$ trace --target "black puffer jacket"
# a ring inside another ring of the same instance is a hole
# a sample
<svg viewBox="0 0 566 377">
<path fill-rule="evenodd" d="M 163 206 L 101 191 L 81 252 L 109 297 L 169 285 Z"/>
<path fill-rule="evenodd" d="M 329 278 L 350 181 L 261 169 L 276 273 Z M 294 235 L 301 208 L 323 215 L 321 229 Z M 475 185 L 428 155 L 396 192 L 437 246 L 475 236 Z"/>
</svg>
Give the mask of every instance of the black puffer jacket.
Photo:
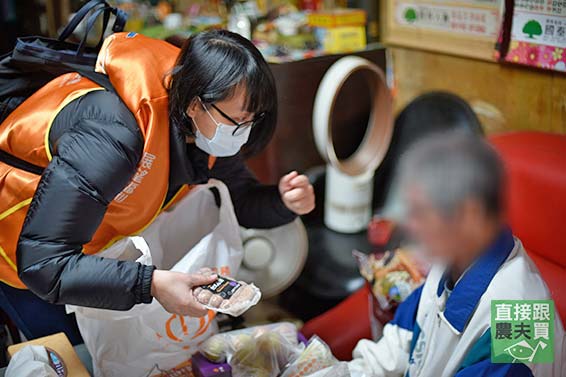
<svg viewBox="0 0 566 377">
<path fill-rule="evenodd" d="M 121 310 L 130 309 L 134 304 L 151 302 L 150 286 L 154 267 L 133 262 L 113 260 L 81 253 L 83 245 L 89 242 L 102 220 L 108 205 L 132 178 L 143 150 L 143 140 L 134 117 L 115 94 L 105 91 L 94 91 L 70 103 L 57 115 L 51 128 L 50 139 L 53 159 L 43 174 L 30 207 L 18 242 L 17 261 L 20 278 L 34 293 L 49 302 Z M 205 183 L 211 177 L 221 180 L 228 186 L 240 224 L 246 227 L 269 228 L 293 221 L 295 215 L 285 207 L 280 198 L 277 187 L 261 185 L 249 171 L 240 157 L 219 158 L 211 172 L 207 166 L 208 156 L 193 145 L 186 144 L 184 137 L 175 127 L 171 127 L 170 135 L 163 135 L 171 138 L 171 167 L 168 196 L 172 196 L 184 183 Z"/>
</svg>

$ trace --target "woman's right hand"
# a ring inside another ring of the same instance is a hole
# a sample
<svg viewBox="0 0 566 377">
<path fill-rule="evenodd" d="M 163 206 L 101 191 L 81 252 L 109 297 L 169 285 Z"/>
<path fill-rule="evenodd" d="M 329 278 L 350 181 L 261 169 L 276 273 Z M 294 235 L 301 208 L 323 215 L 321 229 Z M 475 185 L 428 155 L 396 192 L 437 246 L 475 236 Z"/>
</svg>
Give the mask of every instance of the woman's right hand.
<svg viewBox="0 0 566 377">
<path fill-rule="evenodd" d="M 196 299 L 193 294 L 193 289 L 198 286 L 213 283 L 217 278 L 216 274 L 190 274 L 160 270 L 154 270 L 152 280 L 151 293 L 169 313 L 193 317 L 200 317 L 205 316 L 208 310 L 201 304 Z"/>
</svg>

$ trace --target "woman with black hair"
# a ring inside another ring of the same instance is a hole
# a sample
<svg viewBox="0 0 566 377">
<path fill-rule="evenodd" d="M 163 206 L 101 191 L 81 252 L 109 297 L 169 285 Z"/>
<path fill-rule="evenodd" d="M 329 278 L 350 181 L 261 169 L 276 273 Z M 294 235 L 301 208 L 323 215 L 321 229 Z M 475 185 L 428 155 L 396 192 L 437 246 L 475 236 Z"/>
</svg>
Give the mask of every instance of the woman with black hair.
<svg viewBox="0 0 566 377">
<path fill-rule="evenodd" d="M 99 55 L 97 71 L 107 74 L 115 91 L 109 91 L 76 74 L 63 75 L 52 81 L 20 105 L 0 126 L 0 148 L 21 160 L 46 167 L 40 175 L 32 175 L 23 165 L 11 166 L 0 162 L 0 178 L 6 178 L 0 186 L 0 199 L 11 206 L 6 210 L 0 208 L 0 219 L 5 229 L 22 229 L 16 234 L 0 233 L 0 281 L 1 305 L 28 339 L 64 330 L 75 344 L 80 338 L 74 324 L 59 303 L 119 310 L 126 310 L 139 303 L 150 303 L 154 297 L 171 313 L 200 317 L 207 312 L 192 296 L 191 287 L 212 282 L 210 278 L 161 270 L 134 262 L 103 258 L 94 255 L 119 239 L 135 233 L 149 225 L 162 210 L 186 194 L 193 185 L 206 183 L 210 177 L 223 181 L 229 189 L 239 223 L 244 227 L 269 228 L 285 224 L 314 208 L 314 191 L 306 176 L 293 172 L 281 178 L 278 186 L 262 186 L 244 165 L 243 157 L 261 150 L 273 135 L 277 112 L 276 89 L 269 67 L 253 44 L 241 36 L 225 31 L 212 31 L 199 34 L 188 40 L 181 51 L 171 45 L 133 33 L 116 34 L 107 38 Z"/>
</svg>

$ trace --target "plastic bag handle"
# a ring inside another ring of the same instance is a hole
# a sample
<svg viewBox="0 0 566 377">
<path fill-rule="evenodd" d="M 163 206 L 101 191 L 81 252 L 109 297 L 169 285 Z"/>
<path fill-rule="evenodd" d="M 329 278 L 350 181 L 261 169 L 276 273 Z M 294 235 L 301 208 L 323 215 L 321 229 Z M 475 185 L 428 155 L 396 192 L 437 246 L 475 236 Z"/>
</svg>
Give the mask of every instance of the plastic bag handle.
<svg viewBox="0 0 566 377">
<path fill-rule="evenodd" d="M 223 213 L 228 211 L 232 213 L 234 212 L 233 204 L 231 198 L 229 191 L 226 185 L 220 181 L 214 179 L 210 179 L 208 183 L 205 185 L 208 189 L 213 187 L 217 189 L 220 197 L 220 206 L 219 211 Z"/>
<path fill-rule="evenodd" d="M 96 47 L 98 51 L 101 47 L 104 40 L 105 31 L 106 31 L 110 18 L 111 12 L 112 14 L 112 9 L 108 10 L 107 9 L 104 13 L 102 27 L 100 36 L 99 41 Z M 86 39 L 87 35 L 86 34 L 84 38 L 86 42 Z"/>
<path fill-rule="evenodd" d="M 85 28 L 85 32 L 77 50 L 76 55 L 81 55 L 85 48 L 88 36 L 93 28 L 100 14 L 104 12 L 103 25 L 100 39 L 98 43 L 97 48 L 102 45 L 102 42 L 104 38 L 104 34 L 110 17 L 110 14 L 113 8 L 109 6 L 106 6 L 95 10 L 92 15 L 88 18 L 87 23 Z"/>
<path fill-rule="evenodd" d="M 110 19 L 110 15 L 113 14 L 115 15 L 115 20 L 112 29 L 114 33 L 123 31 L 127 21 L 128 16 L 126 12 L 121 9 L 113 7 L 105 7 L 105 9 L 103 21 L 103 25 L 99 41 L 96 47 L 96 51 L 100 49 L 103 43 L 106 30 Z M 92 22 L 94 24 L 98 15 L 97 15 Z M 86 42 L 87 33 L 83 38 Z M 90 32 L 91 26 L 88 32 Z M 79 50 L 82 52 L 82 49 Z"/>
<path fill-rule="evenodd" d="M 121 32 L 124 30 L 128 15 L 124 10 L 117 8 L 113 8 L 112 13 L 114 13 L 116 18 L 112 29 L 113 32 Z"/>
<path fill-rule="evenodd" d="M 86 16 L 91 10 L 100 5 L 109 6 L 104 0 L 91 0 L 78 10 L 70 21 L 63 30 L 58 37 L 59 41 L 65 41 L 75 30 L 80 23 Z"/>
<path fill-rule="evenodd" d="M 146 259 L 150 265 L 152 263 L 152 259 L 151 255 L 150 248 L 147 242 L 143 237 L 139 236 L 132 236 L 134 237 L 130 237 L 130 239 L 136 248 L 143 255 L 136 261 L 140 261 L 140 259 Z"/>
<path fill-rule="evenodd" d="M 88 19 L 84 34 L 82 38 L 77 51 L 77 55 L 81 55 L 86 45 L 86 40 L 96 21 L 102 12 L 104 12 L 102 28 L 99 40 L 96 49 L 100 49 L 103 43 L 106 29 L 107 29 L 111 14 L 115 14 L 115 21 L 111 31 L 115 32 L 119 32 L 123 31 L 128 17 L 127 13 L 121 9 L 110 6 L 105 0 L 91 0 L 79 10 L 63 30 L 59 36 L 59 41 L 64 41 L 75 31 L 78 26 L 85 18 L 90 11 L 94 12 Z"/>
</svg>

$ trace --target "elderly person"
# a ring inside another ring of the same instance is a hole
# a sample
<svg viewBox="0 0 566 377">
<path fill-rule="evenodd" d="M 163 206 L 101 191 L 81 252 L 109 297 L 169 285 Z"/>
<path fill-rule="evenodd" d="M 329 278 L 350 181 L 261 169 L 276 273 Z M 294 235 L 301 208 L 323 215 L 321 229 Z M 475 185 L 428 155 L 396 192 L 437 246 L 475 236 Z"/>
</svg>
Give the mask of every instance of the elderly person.
<svg viewBox="0 0 566 377">
<path fill-rule="evenodd" d="M 504 180 L 502 164 L 495 152 L 488 144 L 478 137 L 456 133 L 435 135 L 416 143 L 402 159 L 399 178 L 401 193 L 406 209 L 405 225 L 409 233 L 433 262 L 433 267 L 424 284 L 413 292 L 399 307 L 393 320 L 384 327 L 383 336 L 379 341 L 361 340 L 354 351 L 354 359 L 348 366 L 352 376 L 459 376 L 559 376 L 566 366 L 563 346 L 564 332 L 557 312 L 555 313 L 554 336 L 554 364 L 495 363 L 491 361 L 490 310 L 492 300 L 535 300 L 550 299 L 550 294 L 536 267 L 526 253 L 520 241 L 513 236 L 505 221 L 502 194 Z"/>
</svg>

